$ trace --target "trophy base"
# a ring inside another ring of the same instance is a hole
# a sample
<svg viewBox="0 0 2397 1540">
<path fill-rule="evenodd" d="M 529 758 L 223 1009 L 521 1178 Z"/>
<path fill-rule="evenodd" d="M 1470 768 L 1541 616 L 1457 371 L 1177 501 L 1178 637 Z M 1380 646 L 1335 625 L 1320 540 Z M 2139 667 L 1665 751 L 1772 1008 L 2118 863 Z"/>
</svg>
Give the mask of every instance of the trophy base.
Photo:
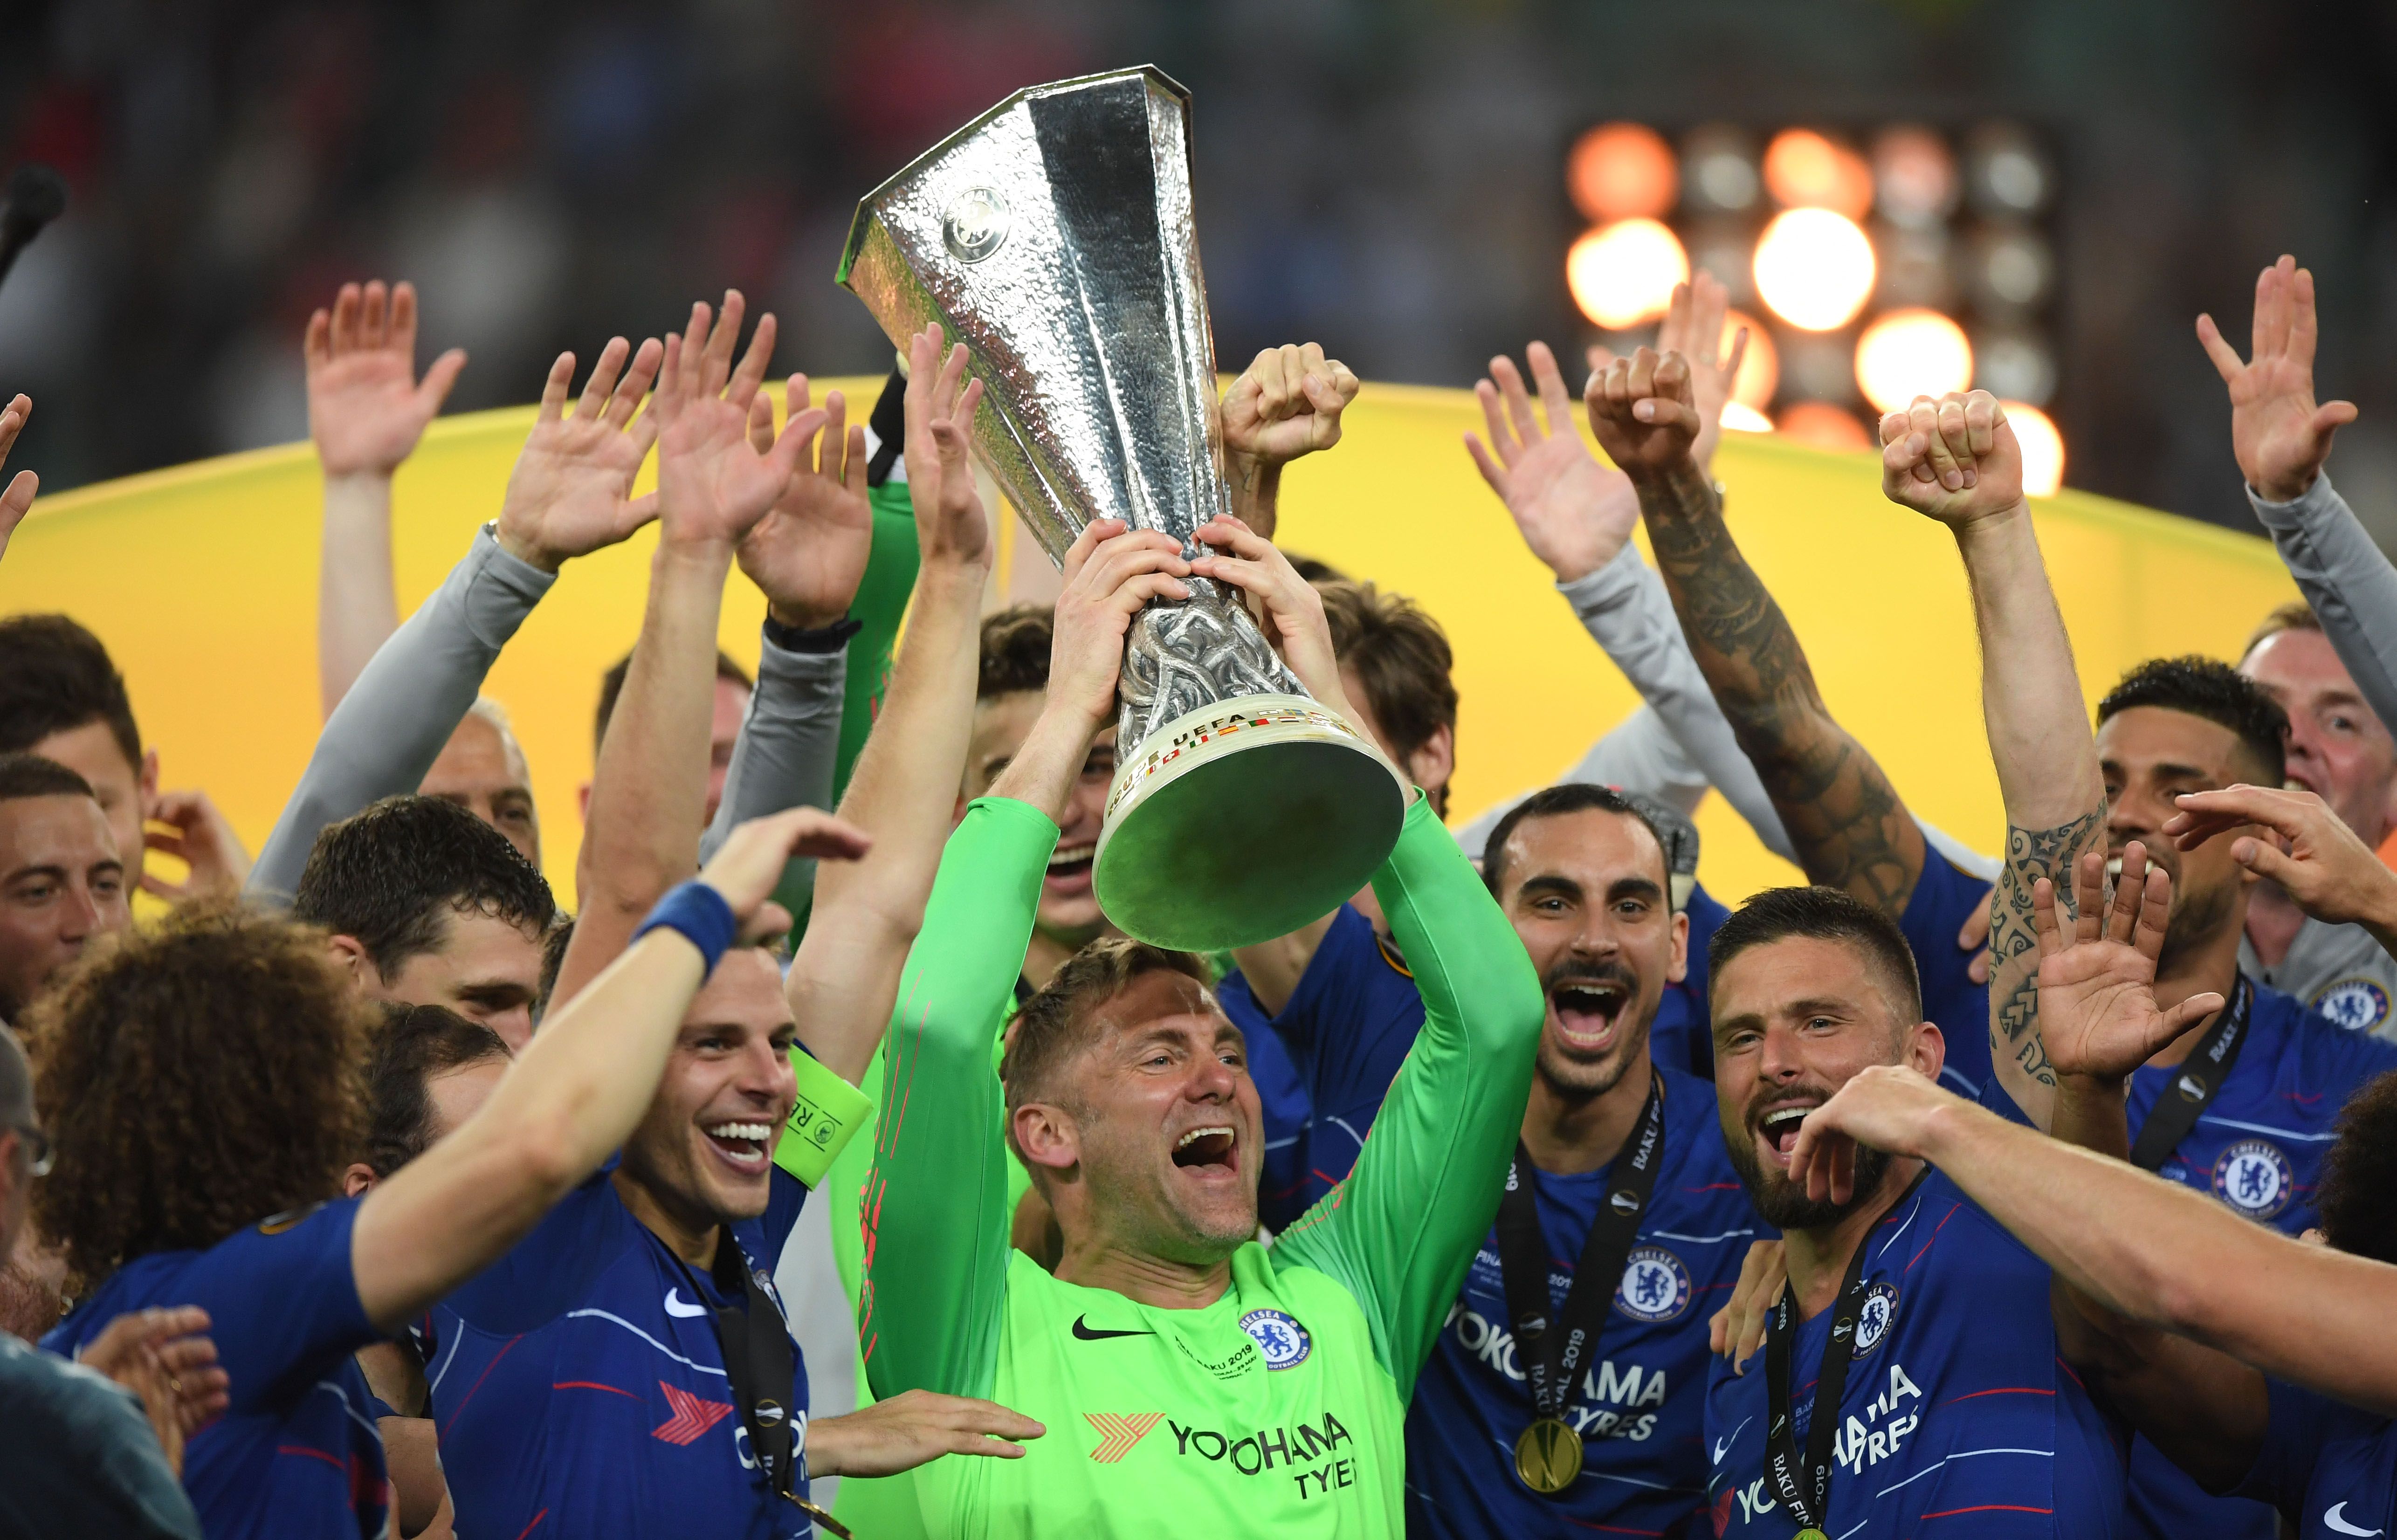
<svg viewBox="0 0 2397 1540">
<path fill-rule="evenodd" d="M 1372 740 L 1338 715 L 1307 697 L 1265 693 L 1214 703 L 1164 724 L 1117 770 L 1095 857 L 1093 887 L 1103 913 L 1125 933 L 1156 945 L 1193 952 L 1220 951 L 1264 942 L 1321 917 L 1365 886 L 1396 843 L 1406 809 L 1407 786 Z"/>
</svg>

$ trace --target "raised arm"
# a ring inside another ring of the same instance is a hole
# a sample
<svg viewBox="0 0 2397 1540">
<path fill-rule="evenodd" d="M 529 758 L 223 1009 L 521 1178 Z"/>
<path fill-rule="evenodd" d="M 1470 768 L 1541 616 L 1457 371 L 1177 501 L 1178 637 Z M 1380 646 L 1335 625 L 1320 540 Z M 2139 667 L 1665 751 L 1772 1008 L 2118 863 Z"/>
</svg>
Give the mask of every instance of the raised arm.
<svg viewBox="0 0 2397 1540">
<path fill-rule="evenodd" d="M 621 542 L 655 514 L 655 497 L 631 498 L 632 480 L 656 435 L 652 419 L 636 415 L 656 372 L 662 349 L 651 340 L 636 351 L 621 337 L 605 345 L 576 407 L 566 407 L 576 359 L 560 354 L 547 378 L 537 420 L 510 476 L 497 522 L 478 534 L 442 587 L 382 644 L 328 719 L 300 782 L 249 877 L 250 891 L 272 901 L 288 901 L 320 830 L 384 797 L 414 792 L 475 698 L 498 654 L 551 586 L 565 561 Z"/>
<path fill-rule="evenodd" d="M 2038 1029 L 2038 949 L 2032 925 L 2032 891 L 2038 881 L 2068 878 L 2080 856 L 2104 843 L 2105 789 L 2068 638 L 2023 496 L 2020 447 L 1994 395 L 1976 391 L 1916 401 L 1881 420 L 1884 495 L 1948 527 L 1966 568 L 1981 653 L 1985 725 L 2008 820 L 2007 851 L 1991 900 L 1989 1029 L 1992 1063 L 2006 1091 L 2035 1123 L 2045 1129 L 2056 1081 Z"/>
<path fill-rule="evenodd" d="M 988 524 L 968 457 L 968 431 L 983 391 L 981 382 L 962 382 L 967 355 L 960 345 L 942 363 L 939 328 L 913 339 L 907 402 L 908 488 L 916 508 L 920 561 L 907 631 L 891 687 L 842 803 L 842 817 L 876 838 L 876 853 L 864 863 L 828 865 L 818 876 L 813 917 L 785 985 L 803 1039 L 821 1061 L 853 1082 L 862 1078 L 891 1019 L 901 971 L 925 917 L 928 898 L 952 824 L 970 734 L 978 663 L 979 610 L 990 563 Z"/>
<path fill-rule="evenodd" d="M 1320 344 L 1311 342 L 1264 349 L 1227 390 L 1221 405 L 1225 477 L 1232 513 L 1262 536 L 1270 540 L 1278 523 L 1279 490 L 1283 466 L 1299 457 L 1335 446 L 1341 435 L 1341 415 L 1360 390 L 1357 375 L 1339 360 L 1327 358 Z"/>
<path fill-rule="evenodd" d="M 1423 996 L 1426 1019 L 1347 1180 L 1281 1234 L 1272 1253 L 1277 1265 L 1318 1267 L 1348 1287 L 1371 1324 L 1377 1356 L 1405 1398 L 1492 1218 L 1522 1118 L 1545 1006 L 1533 970 L 1513 931 L 1428 805 L 1417 796 L 1409 807 L 1397 846 L 1373 883 Z M 1195 573 L 1228 582 L 1263 605 L 1270 636 L 1308 692 L 1336 711 L 1349 711 L 1319 596 L 1273 547 L 1227 517 L 1201 528 L 1198 537 L 1216 552 L 1192 564 Z"/>
<path fill-rule="evenodd" d="M 744 306 L 739 293 L 728 290 L 721 316 L 695 303 L 686 331 L 666 341 L 652 412 L 658 420 L 660 532 L 642 630 L 598 759 L 578 872 L 582 911 L 552 998 L 567 1000 L 621 952 L 640 919 L 665 891 L 690 875 L 705 810 L 710 688 L 723 590 L 740 541 L 782 496 L 801 455 L 826 420 L 821 409 L 794 414 L 769 452 L 760 455 L 747 435 L 748 418 L 774 346 L 774 317 L 764 315 L 736 369 L 732 357 Z"/>
<path fill-rule="evenodd" d="M 1026 739 L 988 796 L 973 802 L 947 843 L 920 933 L 909 953 L 890 1032 L 873 1171 L 863 1197 L 866 1282 L 860 1300 L 861 1344 L 874 1396 L 884 1399 L 911 1389 L 984 1397 L 993 1387 L 1011 1238 L 1002 1085 L 992 1070 L 993 1038 L 1011 1002 L 1062 812 L 1095 734 L 1112 714 L 1125 634 L 1132 616 L 1153 597 L 1186 597 L 1178 541 L 1105 519 L 1087 527 L 1066 556 L 1046 703 Z M 931 375 L 929 355 L 911 374 L 911 384 Z"/>
<path fill-rule="evenodd" d="M 799 809 L 743 826 L 711 863 L 700 882 L 718 896 L 722 925 L 708 954 L 677 924 L 652 929 L 547 1022 L 475 1113 L 453 1133 L 372 1189 L 361 1206 L 351 1239 L 354 1267 L 366 1316 L 379 1327 L 394 1330 L 500 1256 L 621 1145 L 649 1106 L 688 1007 L 719 953 L 736 938 L 757 941 L 787 928 L 789 917 L 768 900 L 784 861 L 796 853 L 852 860 L 867 848 L 865 837 L 819 810 Z"/>
<path fill-rule="evenodd" d="M 303 341 L 311 437 L 318 453 L 325 485 L 318 624 L 320 692 L 324 715 L 328 718 L 368 662 L 398 627 L 390 525 L 393 478 L 439 409 L 467 360 L 462 349 L 445 352 L 418 380 L 414 368 L 418 299 L 411 284 L 344 284 L 332 307 L 313 313 Z"/>
<path fill-rule="evenodd" d="M 1593 375 L 1585 395 L 1599 444 L 1632 480 L 1662 575 L 1704 676 L 1761 780 L 1811 881 L 1837 886 L 1894 916 L 1902 914 L 1923 868 L 1925 840 L 1886 775 L 1861 744 L 1830 716 L 1791 626 L 1732 539 L 1710 484 L 1691 453 L 1700 427 L 1689 367 L 1678 354 L 1659 357 L 1645 348 Z"/>
<path fill-rule="evenodd" d="M 827 395 L 821 456 L 811 443 L 780 501 L 736 547 L 737 564 L 768 600 L 757 684 L 732 750 L 718 807 L 699 846 L 703 863 L 738 824 L 796 805 L 830 807 L 834 797 L 847 669 L 847 615 L 867 565 L 873 540 L 863 426 L 847 424 L 845 397 L 837 390 Z M 752 400 L 748 429 L 753 449 L 767 454 L 774 442 L 772 399 L 762 389 Z M 810 409 L 809 380 L 796 373 L 786 382 L 785 408 L 795 415 Z M 814 880 L 810 863 L 795 863 L 781 891 L 797 893 L 802 906 Z"/>
<path fill-rule="evenodd" d="M 2207 315 L 2197 319 L 2198 336 L 2229 388 L 2232 447 L 2253 506 L 2372 711 L 2385 723 L 2397 722 L 2397 567 L 2392 565 L 2322 472 L 2337 430 L 2357 419 L 2357 408 L 2346 401 L 2316 402 L 2313 375 L 2318 327 L 2313 276 L 2286 255 L 2257 277 L 2250 360 L 2243 362 Z"/>
</svg>

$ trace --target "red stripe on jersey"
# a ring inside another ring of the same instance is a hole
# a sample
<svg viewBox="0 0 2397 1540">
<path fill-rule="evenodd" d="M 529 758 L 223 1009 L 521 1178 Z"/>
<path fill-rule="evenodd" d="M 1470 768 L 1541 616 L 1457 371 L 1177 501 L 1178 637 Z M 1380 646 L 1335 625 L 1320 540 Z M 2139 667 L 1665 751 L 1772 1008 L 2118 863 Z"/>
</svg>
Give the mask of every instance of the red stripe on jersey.
<svg viewBox="0 0 2397 1540">
<path fill-rule="evenodd" d="M 1904 1270 L 1909 1272 L 1935 1242 L 1940 1232 L 1962 1206 L 1954 1204 L 1935 1228 L 1931 1236 L 1909 1261 Z"/>
<path fill-rule="evenodd" d="M 293 1454 L 308 1456 L 327 1463 L 347 1475 L 348 1466 L 344 1460 L 327 1452 L 308 1446 L 297 1445 L 278 1445 L 276 1451 L 277 1454 Z"/>
<path fill-rule="evenodd" d="M 1927 1513 L 1919 1516 L 1924 1520 L 1941 1518 L 1985 1511 L 2012 1511 L 2041 1515 L 2052 1515 L 2054 1509 L 2011 1505 L 1984 1505 Z"/>
<path fill-rule="evenodd" d="M 522 1540 L 542 1522 L 546 1516 L 546 1507 L 541 1509 L 519 1533 L 516 1540 Z"/>
<path fill-rule="evenodd" d="M 606 1391 L 637 1400 L 642 1399 L 635 1393 L 597 1382 L 572 1381 L 569 1382 L 553 1382 L 553 1391 L 569 1388 L 587 1388 Z"/>
<path fill-rule="evenodd" d="M 436 1437 L 447 1437 L 458 1418 L 497 1365 L 522 1338 L 520 1334 L 511 1338 L 490 1360 L 453 1413 L 449 1424 L 438 1428 Z"/>
<path fill-rule="evenodd" d="M 1998 1387 L 1953 1398 L 1940 1405 L 1951 1405 L 1962 1401 L 1996 1394 L 2028 1394 L 2052 1397 L 2056 1392 L 2051 1388 L 2028 1387 Z"/>
</svg>

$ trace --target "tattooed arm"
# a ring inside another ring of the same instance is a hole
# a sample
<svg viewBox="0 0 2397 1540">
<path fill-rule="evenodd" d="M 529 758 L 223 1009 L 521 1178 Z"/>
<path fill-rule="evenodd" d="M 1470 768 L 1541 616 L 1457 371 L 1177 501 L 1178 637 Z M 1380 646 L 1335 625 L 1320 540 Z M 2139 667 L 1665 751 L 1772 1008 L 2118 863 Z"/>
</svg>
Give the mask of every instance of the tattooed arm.
<svg viewBox="0 0 2397 1540">
<path fill-rule="evenodd" d="M 1923 837 L 1881 766 L 1828 713 L 1793 629 L 1732 539 L 1710 485 L 1690 453 L 1699 424 L 1687 365 L 1678 353 L 1658 356 L 1643 349 L 1593 374 L 1586 394 L 1593 431 L 1612 459 L 1634 481 L 1656 560 L 1696 659 L 1743 751 L 1752 762 L 1810 879 L 1842 889 L 1895 917 L 1903 912 L 1926 859 Z"/>
<path fill-rule="evenodd" d="M 1982 655 L 1985 721 L 2009 824 L 2006 854 L 1992 898 L 1989 997 L 1992 1061 L 2003 1088 L 2037 1126 L 2047 1130 L 2054 1117 L 2056 1081 L 2039 1026 L 2038 949 L 2031 895 L 2042 877 L 2069 896 L 2076 860 L 2104 844 L 2104 785 L 2068 640 L 2022 494 L 2020 449 L 1999 405 L 1988 392 L 1918 400 L 1881 421 L 1884 491 L 1891 500 L 1947 524 L 1957 540 L 1970 583 Z"/>
</svg>

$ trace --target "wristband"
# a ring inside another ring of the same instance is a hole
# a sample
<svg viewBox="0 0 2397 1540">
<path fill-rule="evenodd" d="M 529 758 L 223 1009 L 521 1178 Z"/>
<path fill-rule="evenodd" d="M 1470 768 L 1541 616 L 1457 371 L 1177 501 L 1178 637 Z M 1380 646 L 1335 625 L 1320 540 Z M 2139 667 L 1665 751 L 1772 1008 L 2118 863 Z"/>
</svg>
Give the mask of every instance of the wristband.
<svg viewBox="0 0 2397 1540">
<path fill-rule="evenodd" d="M 679 884 L 660 900 L 634 933 L 635 944 L 651 931 L 665 928 L 679 933 L 700 950 L 704 965 L 703 977 L 711 974 L 723 955 L 738 939 L 739 922 L 728 901 L 714 887 L 695 879 Z"/>
<path fill-rule="evenodd" d="M 774 1162 L 810 1189 L 823 1180 L 831 1163 L 875 1112 L 873 1101 L 865 1093 L 820 1063 L 802 1047 L 795 1046 L 789 1056 L 795 1074 L 797 1096 L 773 1156 Z"/>
<path fill-rule="evenodd" d="M 767 643 L 783 651 L 800 654 L 827 655 L 845 649 L 849 640 L 863 629 L 863 622 L 853 618 L 845 618 L 827 627 L 810 629 L 785 625 L 776 622 L 770 616 L 764 621 L 763 636 Z"/>
</svg>

